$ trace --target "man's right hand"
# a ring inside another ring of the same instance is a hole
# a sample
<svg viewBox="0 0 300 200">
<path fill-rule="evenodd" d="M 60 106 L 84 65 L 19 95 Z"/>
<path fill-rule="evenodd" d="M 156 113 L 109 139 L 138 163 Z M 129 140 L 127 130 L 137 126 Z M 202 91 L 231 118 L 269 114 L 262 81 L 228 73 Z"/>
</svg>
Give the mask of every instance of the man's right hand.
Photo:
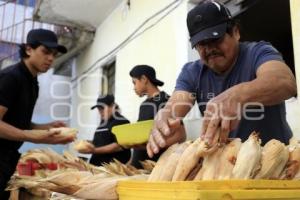
<svg viewBox="0 0 300 200">
<path fill-rule="evenodd" d="M 152 155 L 159 153 L 160 150 L 165 148 L 175 143 L 185 141 L 186 137 L 185 129 L 181 122 L 180 118 L 184 117 L 190 111 L 194 104 L 195 100 L 195 96 L 191 93 L 184 91 L 175 91 L 169 99 L 164 108 L 159 110 L 155 117 L 153 127 L 148 141 L 147 148 L 147 152 L 150 158 L 154 156 Z"/>
<path fill-rule="evenodd" d="M 74 141 L 75 137 L 71 135 L 64 135 L 60 134 L 60 131 L 46 130 L 26 130 L 25 133 L 28 138 L 28 141 L 35 143 L 54 144 L 66 144 Z"/>
<path fill-rule="evenodd" d="M 160 150 L 174 143 L 182 141 L 183 137 L 185 140 L 185 135 L 184 128 L 180 119 L 169 119 L 165 120 L 161 119 L 159 120 L 155 120 L 154 123 L 153 128 L 149 137 L 149 139 L 147 145 L 147 152 L 149 156 L 149 157 L 153 157 L 155 153 L 156 155 Z"/>
</svg>

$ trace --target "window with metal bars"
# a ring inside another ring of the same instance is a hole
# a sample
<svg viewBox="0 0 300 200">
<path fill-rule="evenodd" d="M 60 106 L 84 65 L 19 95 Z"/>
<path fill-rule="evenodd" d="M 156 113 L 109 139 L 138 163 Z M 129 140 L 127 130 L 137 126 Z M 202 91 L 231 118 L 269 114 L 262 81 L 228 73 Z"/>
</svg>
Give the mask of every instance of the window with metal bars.
<svg viewBox="0 0 300 200">
<path fill-rule="evenodd" d="M 36 1 L 37 0 L 16 0 L 16 3 L 22 5 L 31 7 L 35 7 Z"/>
<path fill-rule="evenodd" d="M 116 68 L 115 63 L 116 65 L 115 61 L 111 62 L 111 63 L 104 66 L 103 65 L 102 72 L 102 78 L 101 83 L 102 81 L 101 87 L 101 91 L 102 95 L 107 94 L 114 94 L 115 92 L 115 72 Z"/>
</svg>

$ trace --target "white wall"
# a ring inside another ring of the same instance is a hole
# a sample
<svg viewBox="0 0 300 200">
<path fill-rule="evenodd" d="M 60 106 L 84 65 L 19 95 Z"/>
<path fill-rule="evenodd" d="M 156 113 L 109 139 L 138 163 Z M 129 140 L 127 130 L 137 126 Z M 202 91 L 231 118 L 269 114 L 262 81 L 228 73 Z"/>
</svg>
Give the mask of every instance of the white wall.
<svg viewBox="0 0 300 200">
<path fill-rule="evenodd" d="M 295 65 L 295 69 L 297 84 L 298 95 L 299 97 L 300 91 L 300 1 L 298 0 L 290 0 L 291 19 L 293 40 L 294 56 Z M 293 98 L 287 102 L 287 114 L 288 120 L 293 130 L 294 135 L 298 138 L 300 139 L 300 119 L 299 121 L 300 115 L 300 105 L 299 98 Z"/>
<path fill-rule="evenodd" d="M 136 96 L 133 90 L 133 87 L 129 73 L 132 67 L 138 64 L 146 64 L 151 65 L 157 70 L 157 77 L 166 83 L 161 89 L 171 94 L 173 90 L 177 76 L 182 66 L 187 61 L 188 36 L 186 26 L 187 2 L 183 0 L 179 7 L 172 12 L 165 18 L 150 29 L 146 31 L 139 37 L 132 41 L 115 54 L 116 62 L 116 101 L 120 106 L 124 115 L 132 122 L 137 120 L 139 104 L 145 99 Z M 152 15 L 170 4 L 174 0 L 162 0 L 158 1 L 148 0 L 132 0 L 130 9 L 126 8 L 125 2 L 116 9 L 97 30 L 93 44 L 84 52 L 80 56 L 77 61 L 76 75 L 81 74 L 83 72 L 100 58 L 122 43 L 136 29 Z M 91 73 L 87 79 L 79 84 L 82 92 L 83 90 L 85 95 L 76 96 L 75 93 L 79 94 L 79 86 L 74 89 L 73 103 L 76 102 L 73 107 L 75 111 L 72 120 L 72 124 L 79 127 L 82 134 L 80 137 L 91 138 L 98 123 L 98 117 L 96 111 L 90 111 L 87 105 L 85 109 L 77 110 L 85 104 L 93 105 L 100 91 L 101 86 L 100 77 L 101 69 L 97 69 L 95 72 Z M 145 27 L 149 26 L 162 16 L 162 15 L 148 22 Z M 109 57 L 103 61 L 98 63 L 97 66 L 101 66 L 113 57 Z M 86 124 L 80 124 L 77 115 L 86 121 Z M 95 75 L 99 77 L 91 77 Z"/>
</svg>

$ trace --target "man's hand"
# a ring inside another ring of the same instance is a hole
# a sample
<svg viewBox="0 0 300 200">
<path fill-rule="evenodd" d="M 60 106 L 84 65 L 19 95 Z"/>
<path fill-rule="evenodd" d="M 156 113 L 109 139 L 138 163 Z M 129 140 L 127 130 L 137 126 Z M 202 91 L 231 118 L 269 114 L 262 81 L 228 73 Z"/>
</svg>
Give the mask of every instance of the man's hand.
<svg viewBox="0 0 300 200">
<path fill-rule="evenodd" d="M 62 121 L 55 121 L 48 123 L 44 124 L 40 124 L 32 123 L 32 129 L 36 129 L 49 130 L 47 129 L 55 128 L 66 127 L 66 123 Z"/>
<path fill-rule="evenodd" d="M 35 143 L 54 144 L 66 144 L 74 141 L 74 136 L 70 135 L 71 136 L 62 135 L 61 136 L 60 131 L 42 130 L 26 130 L 25 133 L 27 135 L 28 141 Z"/>
<path fill-rule="evenodd" d="M 95 151 L 95 147 L 92 145 L 87 146 L 85 149 L 81 149 L 77 151 L 80 153 L 85 154 L 93 154 Z"/>
<path fill-rule="evenodd" d="M 156 120 L 154 121 L 154 125 L 150 135 L 149 138 L 147 146 L 147 152 L 149 156 L 149 157 L 153 157 L 155 153 L 156 155 L 160 150 L 176 142 L 179 142 L 183 140 L 181 139 L 185 139 L 185 135 L 184 128 L 180 119 L 175 119 L 177 120 L 171 119 L 167 119 L 169 120 Z"/>
<path fill-rule="evenodd" d="M 81 153 L 87 154 L 91 154 L 95 152 L 95 146 L 90 142 L 86 140 L 81 140 L 76 142 L 75 141 L 74 148 L 74 149 Z"/>
<path fill-rule="evenodd" d="M 186 139 L 186 135 L 184 127 L 182 124 L 180 119 L 184 117 L 192 108 L 195 102 L 195 97 L 192 93 L 184 91 L 174 91 L 172 95 L 169 99 L 164 108 L 159 110 L 159 111 L 156 115 L 154 120 L 154 124 L 149 138 L 147 146 L 147 152 L 150 157 L 159 152 L 160 150 L 178 142 L 182 142 Z M 177 120 L 171 120 L 175 118 Z"/>
<path fill-rule="evenodd" d="M 206 109 L 204 113 L 204 118 L 202 127 L 201 136 L 209 145 L 212 145 L 213 139 L 217 132 L 218 128 L 221 128 L 220 135 L 220 141 L 218 142 L 224 143 L 226 142 L 230 131 L 234 130 L 237 126 L 241 118 L 242 108 L 243 105 L 239 99 L 237 90 L 238 86 L 234 86 L 215 97 L 210 100 L 207 104 Z"/>
<path fill-rule="evenodd" d="M 50 128 L 57 128 L 62 127 L 66 127 L 66 123 L 62 121 L 54 121 L 50 123 L 49 124 Z"/>
</svg>

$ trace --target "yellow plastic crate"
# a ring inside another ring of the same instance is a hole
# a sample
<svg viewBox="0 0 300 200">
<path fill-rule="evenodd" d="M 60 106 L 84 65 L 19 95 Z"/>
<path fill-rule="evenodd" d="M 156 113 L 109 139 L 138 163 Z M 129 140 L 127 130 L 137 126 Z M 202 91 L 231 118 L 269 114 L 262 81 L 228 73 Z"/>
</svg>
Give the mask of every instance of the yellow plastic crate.
<svg viewBox="0 0 300 200">
<path fill-rule="evenodd" d="M 300 200 L 300 181 L 276 180 L 215 180 L 213 181 L 203 181 L 165 182 L 156 182 L 134 181 L 120 181 L 118 184 L 117 190 L 120 200 L 138 200 L 142 199 L 145 200 L 159 199 L 164 200 L 195 200 L 272 200 L 276 199 L 295 200 Z"/>
</svg>

